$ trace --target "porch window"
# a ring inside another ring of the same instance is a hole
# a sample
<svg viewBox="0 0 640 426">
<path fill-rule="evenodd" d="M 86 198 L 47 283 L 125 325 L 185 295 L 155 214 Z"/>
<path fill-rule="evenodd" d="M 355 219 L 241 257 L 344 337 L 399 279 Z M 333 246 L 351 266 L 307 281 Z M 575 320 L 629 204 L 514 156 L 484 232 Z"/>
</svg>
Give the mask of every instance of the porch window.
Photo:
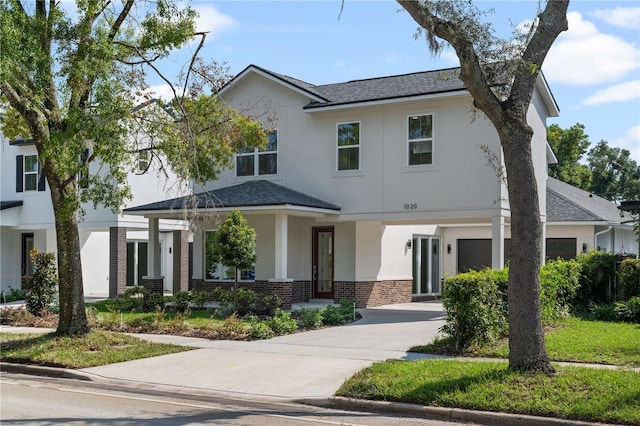
<svg viewBox="0 0 640 426">
<path fill-rule="evenodd" d="M 337 125 L 337 171 L 360 170 L 360 122 L 354 122 L 352 123 L 341 123 Z"/>
<path fill-rule="evenodd" d="M 419 165 L 429 165 L 433 164 L 433 114 L 427 114 L 425 115 L 414 115 L 408 117 L 408 166 Z"/>
<path fill-rule="evenodd" d="M 236 156 L 236 176 L 240 177 L 244 176 L 277 175 L 278 157 L 278 131 L 274 129 L 267 132 L 267 142 L 264 148 L 253 147 L 242 149 Z"/>
<path fill-rule="evenodd" d="M 215 231 L 205 231 L 204 236 L 204 276 L 206 280 L 234 280 L 234 267 L 228 267 L 219 262 L 217 262 L 214 256 L 215 236 Z M 247 281 L 251 281 L 255 280 L 255 265 L 249 269 L 241 269 L 240 272 L 239 280 Z"/>
</svg>

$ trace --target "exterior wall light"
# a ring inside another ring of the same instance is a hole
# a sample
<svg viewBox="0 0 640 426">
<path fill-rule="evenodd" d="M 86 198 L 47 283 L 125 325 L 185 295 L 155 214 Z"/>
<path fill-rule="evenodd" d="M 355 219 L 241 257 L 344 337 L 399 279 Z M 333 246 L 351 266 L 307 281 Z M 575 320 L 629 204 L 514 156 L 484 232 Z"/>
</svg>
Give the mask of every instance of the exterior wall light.
<svg viewBox="0 0 640 426">
<path fill-rule="evenodd" d="M 586 253 L 587 251 L 587 245 L 588 244 L 584 243 L 582 245 L 582 253 Z"/>
<path fill-rule="evenodd" d="M 451 250 L 452 250 L 451 244 L 447 244 L 447 254 L 451 254 Z"/>
<path fill-rule="evenodd" d="M 412 247 L 412 239 L 408 239 L 406 243 L 406 247 L 407 249 L 411 249 Z"/>
</svg>

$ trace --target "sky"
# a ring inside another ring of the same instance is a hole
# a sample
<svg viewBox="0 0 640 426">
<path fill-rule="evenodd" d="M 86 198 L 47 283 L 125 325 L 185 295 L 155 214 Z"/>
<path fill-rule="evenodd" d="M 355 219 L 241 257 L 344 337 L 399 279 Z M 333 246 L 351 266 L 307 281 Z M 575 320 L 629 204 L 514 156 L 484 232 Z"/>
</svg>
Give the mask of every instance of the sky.
<svg viewBox="0 0 640 426">
<path fill-rule="evenodd" d="M 445 51 L 438 57 L 431 56 L 424 38 L 416 37 L 417 23 L 393 0 L 345 0 L 343 11 L 339 0 L 313 1 L 221 1 L 195 0 L 190 4 L 200 13 L 198 31 L 210 31 L 200 57 L 226 63 L 231 74 L 238 74 L 251 63 L 316 85 L 453 67 L 459 64 L 452 50 Z M 569 29 L 556 40 L 543 66 L 543 71 L 560 109 L 560 117 L 551 119 L 547 122 L 567 129 L 577 123 L 583 124 L 592 146 L 604 139 L 612 146 L 628 149 L 636 162 L 640 163 L 640 0 L 614 1 L 572 0 L 568 11 Z M 478 8 L 495 10 L 489 17 L 499 35 L 510 35 L 512 26 L 535 18 L 538 5 L 536 0 L 484 1 L 477 1 Z M 195 48 L 195 42 L 172 57 L 168 65 L 178 69 L 184 65 L 189 52 Z"/>
</svg>

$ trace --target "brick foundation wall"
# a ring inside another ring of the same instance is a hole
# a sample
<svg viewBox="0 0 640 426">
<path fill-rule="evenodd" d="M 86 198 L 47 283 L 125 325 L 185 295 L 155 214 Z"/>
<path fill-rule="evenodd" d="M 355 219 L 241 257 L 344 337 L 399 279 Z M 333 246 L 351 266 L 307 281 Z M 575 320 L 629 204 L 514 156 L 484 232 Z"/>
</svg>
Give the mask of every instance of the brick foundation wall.
<svg viewBox="0 0 640 426">
<path fill-rule="evenodd" d="M 127 269 L 126 263 L 127 257 L 127 243 L 126 239 L 127 231 L 125 227 L 109 227 L 109 297 L 114 298 L 123 295 L 126 289 Z"/>
<path fill-rule="evenodd" d="M 253 282 L 239 282 L 239 288 L 249 289 L 263 295 L 276 295 L 280 297 L 283 303 L 282 309 L 290 309 L 293 303 L 308 302 L 310 298 L 311 284 L 309 281 L 283 282 L 255 281 Z M 230 291 L 234 284 L 233 282 L 225 281 L 207 281 L 200 279 L 193 279 L 192 283 L 194 291 L 211 291 L 217 288 L 221 288 Z"/>
<path fill-rule="evenodd" d="M 292 287 L 293 282 L 272 281 L 274 282 L 269 282 L 269 291 L 270 295 L 274 295 L 278 296 L 282 300 L 282 304 L 281 308 L 287 310 L 291 309 L 292 305 Z"/>
<path fill-rule="evenodd" d="M 312 297 L 312 285 L 311 281 L 294 281 L 292 284 L 292 303 L 297 303 L 308 302 Z"/>
<path fill-rule="evenodd" d="M 356 282 L 338 281 L 334 283 L 334 300 L 338 302 L 343 299 L 355 298 L 357 302 L 357 307 L 361 308 L 370 307 L 374 307 L 388 304 L 407 303 L 412 301 L 412 280 L 387 280 L 385 281 L 374 281 Z"/>
<path fill-rule="evenodd" d="M 143 278 L 143 287 L 151 293 L 155 293 L 162 294 L 164 293 L 164 277 L 158 278 Z"/>
</svg>

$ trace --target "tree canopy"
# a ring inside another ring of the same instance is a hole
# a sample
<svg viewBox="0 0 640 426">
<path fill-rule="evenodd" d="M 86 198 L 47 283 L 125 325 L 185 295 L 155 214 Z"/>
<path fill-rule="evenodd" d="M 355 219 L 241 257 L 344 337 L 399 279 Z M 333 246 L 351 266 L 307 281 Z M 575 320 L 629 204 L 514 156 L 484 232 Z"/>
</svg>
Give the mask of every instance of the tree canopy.
<svg viewBox="0 0 640 426">
<path fill-rule="evenodd" d="M 585 128 L 583 124 L 578 123 L 567 129 L 562 129 L 558 124 L 553 124 L 547 128 L 547 140 L 556 156 L 559 163 L 549 166 L 549 175 L 563 181 L 582 189 L 589 190 L 591 183 L 591 172 L 585 164 L 580 163 L 589 148 L 590 143 L 588 135 L 584 133 Z"/>
<path fill-rule="evenodd" d="M 21 137 L 33 140 L 42 170 L 49 185 L 55 218 L 60 294 L 60 318 L 58 334 L 76 334 L 88 331 L 84 308 L 77 216 L 86 202 L 105 206 L 117 213 L 131 194 L 127 181 L 139 151 L 151 152 L 153 164 L 160 169 L 169 168 L 181 178 L 202 182 L 215 179 L 220 170 L 229 166 L 234 152 L 242 145 L 258 145 L 267 138 L 261 125 L 220 102 L 210 91 L 226 80 L 219 66 L 208 64 L 196 57 L 206 38 L 206 33 L 197 33 L 195 26 L 196 11 L 180 2 L 171 0 L 125 0 L 118 2 L 107 0 L 79 0 L 75 2 L 7 0 L 0 3 L 0 97 L 6 108 L 1 130 L 9 138 Z M 162 60 L 187 43 L 195 43 L 195 52 L 176 82 L 162 74 Z M 140 104 L 151 106 L 153 94 L 149 94 L 149 80 L 153 75 L 172 86 L 173 99 L 157 108 L 139 108 Z M 101 173 L 87 175 L 91 163 L 98 164 Z M 79 176 L 87 177 L 80 189 Z"/>
<path fill-rule="evenodd" d="M 527 26 L 515 28 L 511 38 L 505 39 L 496 36 L 491 22 L 485 19 L 490 12 L 481 10 L 470 0 L 397 0 L 419 26 L 418 34 L 425 34 L 431 53 L 438 54 L 446 43 L 454 49 L 460 61 L 460 78 L 473 99 L 473 105 L 485 115 L 495 127 L 502 147 L 511 215 L 511 236 L 512 244 L 508 286 L 509 320 L 509 365 L 511 369 L 555 372 L 548 359 L 541 322 L 539 272 L 541 259 L 542 233 L 539 198 L 531 145 L 533 130 L 526 120 L 536 83 L 547 53 L 560 33 L 568 29 L 567 12 L 569 0 L 549 0 Z"/>
</svg>

